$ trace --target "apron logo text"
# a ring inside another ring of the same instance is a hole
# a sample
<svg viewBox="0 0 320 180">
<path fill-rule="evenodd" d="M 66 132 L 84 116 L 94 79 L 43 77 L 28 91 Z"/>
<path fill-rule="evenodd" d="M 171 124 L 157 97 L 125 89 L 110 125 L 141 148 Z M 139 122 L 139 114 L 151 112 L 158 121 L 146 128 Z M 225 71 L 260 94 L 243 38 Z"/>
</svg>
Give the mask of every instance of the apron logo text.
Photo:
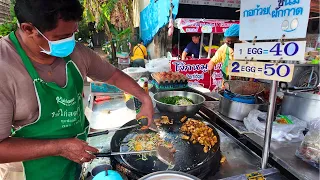
<svg viewBox="0 0 320 180">
<path fill-rule="evenodd" d="M 80 107 L 78 107 L 76 111 L 71 112 L 66 110 L 64 111 L 61 109 L 60 109 L 56 112 L 52 112 L 51 115 L 52 113 L 52 118 L 57 117 L 73 117 L 78 115 L 80 111 Z"/>
<path fill-rule="evenodd" d="M 75 104 L 76 104 L 76 102 L 74 98 L 70 99 L 70 100 L 62 98 L 63 97 L 56 97 L 56 100 L 58 104 L 61 104 L 65 106 L 71 106 Z"/>
</svg>

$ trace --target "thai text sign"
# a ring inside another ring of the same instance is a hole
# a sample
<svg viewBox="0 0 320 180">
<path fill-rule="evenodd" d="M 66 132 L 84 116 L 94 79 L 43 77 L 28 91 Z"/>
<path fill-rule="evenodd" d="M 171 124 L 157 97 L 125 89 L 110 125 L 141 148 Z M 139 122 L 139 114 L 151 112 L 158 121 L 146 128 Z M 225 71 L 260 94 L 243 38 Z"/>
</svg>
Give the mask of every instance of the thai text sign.
<svg viewBox="0 0 320 180">
<path fill-rule="evenodd" d="M 288 41 L 283 44 L 279 42 L 258 42 L 254 44 L 252 43 L 236 43 L 235 45 L 234 58 L 240 60 L 246 60 L 244 59 L 251 60 L 284 60 L 303 61 L 304 59 L 305 52 L 306 46 L 306 41 Z"/>
<path fill-rule="evenodd" d="M 229 75 L 233 76 L 248 77 L 258 79 L 273 80 L 287 82 L 291 82 L 292 80 L 294 69 L 294 65 L 292 64 L 285 64 L 281 63 L 277 64 L 272 63 L 258 62 L 248 61 L 250 62 L 242 61 L 229 61 L 229 65 L 228 72 L 229 70 Z"/>
<path fill-rule="evenodd" d="M 240 19 L 241 23 L 240 30 L 240 40 L 253 40 L 256 35 L 258 40 L 279 39 L 284 35 L 286 39 L 306 38 L 310 8 L 310 0 L 241 0 Z"/>
<path fill-rule="evenodd" d="M 202 59 L 198 60 L 188 60 L 184 61 L 174 60 L 171 61 L 171 71 L 175 72 L 179 72 L 187 76 L 189 83 L 189 84 L 200 85 L 211 90 L 215 90 L 217 87 L 221 87 L 223 77 L 221 71 L 221 63 L 217 64 L 211 72 L 208 71 L 208 63 L 211 59 Z"/>
</svg>

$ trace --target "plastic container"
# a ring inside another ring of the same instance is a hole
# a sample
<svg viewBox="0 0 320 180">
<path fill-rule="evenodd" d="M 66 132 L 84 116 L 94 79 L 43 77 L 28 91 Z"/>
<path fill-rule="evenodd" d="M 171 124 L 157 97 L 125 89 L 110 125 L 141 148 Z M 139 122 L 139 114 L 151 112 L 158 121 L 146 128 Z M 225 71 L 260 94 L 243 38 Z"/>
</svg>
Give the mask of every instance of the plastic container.
<svg viewBox="0 0 320 180">
<path fill-rule="evenodd" d="M 145 74 L 147 73 L 147 69 L 140 67 L 130 67 L 125 69 L 124 68 L 123 72 L 130 76 L 132 78 L 137 81 L 140 78 Z"/>
</svg>

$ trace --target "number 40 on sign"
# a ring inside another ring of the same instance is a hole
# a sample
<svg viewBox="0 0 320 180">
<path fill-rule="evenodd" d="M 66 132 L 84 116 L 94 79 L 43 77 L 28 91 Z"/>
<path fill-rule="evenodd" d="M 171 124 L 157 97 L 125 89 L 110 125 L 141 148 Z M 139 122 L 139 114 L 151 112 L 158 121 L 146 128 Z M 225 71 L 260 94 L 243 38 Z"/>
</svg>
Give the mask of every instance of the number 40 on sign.
<svg viewBox="0 0 320 180">
<path fill-rule="evenodd" d="M 259 79 L 273 80 L 287 82 L 291 82 L 293 77 L 294 65 L 292 64 L 285 64 L 281 63 L 277 64 L 273 63 L 258 62 L 254 62 L 238 61 L 229 61 L 229 63 L 228 72 L 230 76 L 234 76 L 247 77 Z"/>
</svg>

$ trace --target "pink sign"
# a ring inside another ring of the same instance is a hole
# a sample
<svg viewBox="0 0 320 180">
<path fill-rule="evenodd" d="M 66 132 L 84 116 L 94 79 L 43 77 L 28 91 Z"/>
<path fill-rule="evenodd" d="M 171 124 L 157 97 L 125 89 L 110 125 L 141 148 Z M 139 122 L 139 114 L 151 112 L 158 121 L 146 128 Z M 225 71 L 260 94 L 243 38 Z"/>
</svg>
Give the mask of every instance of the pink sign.
<svg viewBox="0 0 320 180">
<path fill-rule="evenodd" d="M 205 19 L 191 19 L 183 18 L 181 19 L 177 19 L 177 25 L 181 32 L 184 33 L 224 33 L 226 29 L 227 29 L 233 24 L 239 24 L 239 21 L 237 20 L 225 20 Z"/>
<path fill-rule="evenodd" d="M 222 83 L 223 77 L 221 71 L 222 64 L 221 63 L 217 64 L 211 72 L 208 71 L 208 63 L 211 59 L 202 59 L 198 60 L 188 60 L 184 61 L 174 60 L 171 61 L 171 71 L 175 72 L 179 72 L 185 75 L 186 75 L 189 80 L 189 84 L 201 85 L 202 86 L 211 90 L 216 90 L 219 86 L 220 88 Z"/>
</svg>

